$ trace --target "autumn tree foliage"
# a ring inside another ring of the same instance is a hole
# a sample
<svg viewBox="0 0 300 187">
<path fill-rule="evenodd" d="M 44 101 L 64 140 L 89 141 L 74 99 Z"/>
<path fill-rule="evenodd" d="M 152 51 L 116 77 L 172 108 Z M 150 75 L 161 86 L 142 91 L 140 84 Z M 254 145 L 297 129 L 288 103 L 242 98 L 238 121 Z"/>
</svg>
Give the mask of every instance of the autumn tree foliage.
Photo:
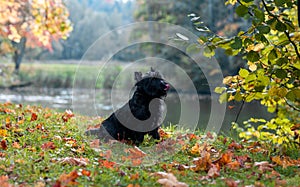
<svg viewBox="0 0 300 187">
<path fill-rule="evenodd" d="M 228 56 L 242 56 L 246 64 L 245 68 L 241 68 L 237 75 L 224 77 L 223 83 L 227 86 L 217 88 L 215 91 L 220 94 L 220 101 L 239 101 L 243 102 L 259 101 L 261 105 L 266 106 L 269 112 L 274 114 L 274 117 L 270 119 L 256 119 L 252 118 L 244 122 L 245 127 L 235 123 L 233 127 L 238 130 L 240 137 L 247 139 L 256 139 L 267 142 L 271 145 L 282 147 L 298 147 L 300 144 L 299 131 L 300 133 L 300 80 L 300 36 L 299 21 L 297 16 L 298 6 L 297 1 L 293 0 L 261 0 L 257 1 L 251 0 L 227 0 L 226 5 L 235 7 L 235 13 L 242 18 L 248 20 L 252 23 L 248 29 L 239 32 L 237 35 L 230 38 L 225 38 L 213 33 L 208 29 L 203 31 L 210 34 L 199 38 L 199 42 L 204 46 L 204 55 L 210 57 L 215 55 L 215 49 L 222 48 Z M 198 26 L 204 27 L 201 22 Z"/>
<path fill-rule="evenodd" d="M 66 39 L 72 30 L 72 25 L 69 19 L 69 13 L 64 3 L 60 0 L 0 0 L 0 37 L 1 47 L 0 49 L 1 53 L 13 53 L 13 60 L 15 64 L 15 70 L 18 72 L 26 47 L 36 48 L 34 47 L 42 47 L 51 51 L 52 49 L 52 40 Z"/>
</svg>

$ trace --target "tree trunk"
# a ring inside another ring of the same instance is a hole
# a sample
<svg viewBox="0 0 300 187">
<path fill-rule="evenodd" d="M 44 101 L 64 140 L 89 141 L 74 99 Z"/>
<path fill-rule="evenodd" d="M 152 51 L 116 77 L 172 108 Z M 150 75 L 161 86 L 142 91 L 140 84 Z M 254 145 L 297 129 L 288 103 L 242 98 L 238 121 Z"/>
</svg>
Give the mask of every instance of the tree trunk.
<svg viewBox="0 0 300 187">
<path fill-rule="evenodd" d="M 26 45 L 26 39 L 27 41 L 26 37 L 22 37 L 19 43 L 15 42 L 12 43 L 14 48 L 15 48 L 14 54 L 13 56 L 13 60 L 15 64 L 15 73 L 18 73 L 19 71 L 20 65 L 22 61 L 23 56 L 24 56 Z"/>
</svg>

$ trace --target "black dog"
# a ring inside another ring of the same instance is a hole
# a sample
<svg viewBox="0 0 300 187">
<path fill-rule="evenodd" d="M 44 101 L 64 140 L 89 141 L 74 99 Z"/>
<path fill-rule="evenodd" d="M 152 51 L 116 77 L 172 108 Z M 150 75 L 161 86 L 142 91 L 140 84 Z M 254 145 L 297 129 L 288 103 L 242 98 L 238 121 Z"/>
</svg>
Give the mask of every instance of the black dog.
<svg viewBox="0 0 300 187">
<path fill-rule="evenodd" d="M 102 125 L 97 129 L 93 129 L 86 131 L 86 135 L 94 135 L 98 136 L 98 138 L 106 140 L 113 139 L 121 141 L 124 140 L 130 140 L 137 145 L 144 141 L 144 135 L 149 134 L 155 139 L 159 140 L 160 136 L 158 130 L 163 120 L 164 108 L 164 102 L 163 100 L 166 96 L 170 86 L 162 77 L 160 73 L 156 71 L 151 68 L 151 72 L 146 73 L 143 77 L 141 72 L 135 72 L 136 89 L 131 99 L 126 104 L 111 115 L 107 119 L 103 121 Z"/>
</svg>

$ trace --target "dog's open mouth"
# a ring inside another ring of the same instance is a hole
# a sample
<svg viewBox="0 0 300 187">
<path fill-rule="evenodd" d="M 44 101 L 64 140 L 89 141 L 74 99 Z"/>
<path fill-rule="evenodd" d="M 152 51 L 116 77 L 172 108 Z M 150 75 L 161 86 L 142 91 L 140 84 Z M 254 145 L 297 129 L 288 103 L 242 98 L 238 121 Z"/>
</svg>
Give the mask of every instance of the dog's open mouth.
<svg viewBox="0 0 300 187">
<path fill-rule="evenodd" d="M 164 91 L 168 91 L 170 89 L 170 85 L 168 84 L 166 84 L 164 90 Z"/>
</svg>

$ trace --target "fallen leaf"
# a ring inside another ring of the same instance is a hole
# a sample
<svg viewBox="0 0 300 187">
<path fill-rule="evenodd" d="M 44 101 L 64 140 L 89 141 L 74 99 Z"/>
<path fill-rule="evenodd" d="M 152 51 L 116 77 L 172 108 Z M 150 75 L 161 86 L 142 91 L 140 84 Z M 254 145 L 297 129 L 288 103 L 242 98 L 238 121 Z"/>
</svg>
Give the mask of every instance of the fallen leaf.
<svg viewBox="0 0 300 187">
<path fill-rule="evenodd" d="M 275 165 L 268 163 L 270 162 L 264 161 L 260 161 L 262 162 L 255 162 L 253 166 L 256 167 L 258 167 L 258 171 L 259 170 L 263 172 L 268 171 L 272 171 L 274 166 Z"/>
<path fill-rule="evenodd" d="M 100 148 L 100 140 L 98 139 L 96 139 L 90 142 L 90 147 L 93 148 Z"/>
<path fill-rule="evenodd" d="M 159 134 L 162 139 L 166 139 L 171 137 L 171 134 L 166 132 L 161 128 L 159 128 L 158 131 Z"/>
<path fill-rule="evenodd" d="M 220 171 L 219 173 L 220 169 L 217 165 L 212 164 L 209 170 L 208 171 L 207 176 L 209 176 L 211 178 L 216 178 L 220 176 Z"/>
<path fill-rule="evenodd" d="M 70 118 L 74 117 L 75 116 L 71 110 L 66 110 L 62 117 L 62 119 L 64 122 L 68 122 Z"/>
<path fill-rule="evenodd" d="M 9 179 L 7 175 L 1 175 L 0 177 L 0 181 L 1 187 L 12 187 L 15 186 L 9 183 Z"/>
<path fill-rule="evenodd" d="M 131 184 L 127 185 L 127 187 L 140 187 L 140 185 L 138 184 Z"/>
<path fill-rule="evenodd" d="M 130 176 L 130 180 L 134 180 L 139 179 L 139 173 L 134 173 L 136 174 L 131 174 Z"/>
<path fill-rule="evenodd" d="M 19 143 L 18 142 L 14 142 L 12 145 L 13 148 L 20 149 L 21 147 Z"/>
<path fill-rule="evenodd" d="M 0 137 L 6 137 L 7 135 L 7 130 L 3 129 L 0 129 Z"/>
<path fill-rule="evenodd" d="M 237 187 L 238 185 L 238 183 L 232 179 L 228 178 L 230 179 L 224 179 L 227 186 L 230 187 Z"/>
<path fill-rule="evenodd" d="M 90 177 L 91 173 L 92 172 L 84 169 L 81 171 L 81 174 L 85 176 Z"/>
<path fill-rule="evenodd" d="M 38 117 L 36 113 L 32 113 L 31 116 L 31 120 L 29 121 L 36 121 Z"/>
<path fill-rule="evenodd" d="M 177 179 L 172 173 L 160 172 L 158 172 L 154 173 L 154 175 L 159 177 L 161 178 L 156 181 L 161 184 L 165 187 L 187 187 L 189 186 L 185 183 L 181 182 L 180 183 Z"/>
<path fill-rule="evenodd" d="M 232 158 L 233 154 L 231 151 L 227 151 L 227 152 L 222 154 L 221 157 L 213 162 L 214 164 L 218 164 L 217 163 L 221 166 L 225 165 L 231 162 L 232 162 Z"/>
<path fill-rule="evenodd" d="M 233 141 L 228 145 L 228 149 L 237 149 L 235 150 L 239 149 L 242 149 L 244 147 L 242 145 L 237 143 Z"/>
<path fill-rule="evenodd" d="M 284 167 L 282 168 L 286 168 L 290 166 L 300 166 L 300 160 L 296 160 L 289 158 L 291 157 L 283 156 L 284 157 L 277 156 L 273 156 L 275 157 L 271 157 L 272 162 L 276 163 L 278 165 Z"/>
<path fill-rule="evenodd" d="M 200 171 L 208 171 L 209 167 L 210 169 L 211 162 L 210 157 L 210 153 L 206 151 L 204 151 L 201 153 L 201 157 L 196 158 L 193 160 L 193 164 L 194 162 L 195 166 L 190 168 L 195 172 Z"/>
<path fill-rule="evenodd" d="M 240 168 L 240 163 L 237 161 L 233 161 L 233 162 L 228 163 L 227 162 L 226 167 L 231 169 L 233 170 L 236 170 Z"/>
<path fill-rule="evenodd" d="M 42 144 L 41 148 L 45 150 L 46 149 L 55 149 L 56 147 L 54 143 L 52 142 L 47 142 L 43 144 Z"/>
<path fill-rule="evenodd" d="M 86 166 L 88 163 L 88 159 L 80 158 L 67 157 L 62 159 L 58 162 L 64 164 L 68 164 L 78 166 Z"/>
<path fill-rule="evenodd" d="M 106 160 L 99 160 L 100 167 L 104 167 L 109 169 L 113 169 L 116 164 L 117 163 Z"/>
<path fill-rule="evenodd" d="M 74 186 L 78 185 L 78 181 L 77 183 L 76 180 L 79 176 L 76 170 L 73 171 L 67 174 L 62 174 L 53 186 L 54 187 L 73 186 Z"/>
<path fill-rule="evenodd" d="M 4 140 L 1 140 L 0 144 L 0 148 L 4 150 L 6 150 L 8 148 L 6 140 L 2 139 Z"/>
</svg>

